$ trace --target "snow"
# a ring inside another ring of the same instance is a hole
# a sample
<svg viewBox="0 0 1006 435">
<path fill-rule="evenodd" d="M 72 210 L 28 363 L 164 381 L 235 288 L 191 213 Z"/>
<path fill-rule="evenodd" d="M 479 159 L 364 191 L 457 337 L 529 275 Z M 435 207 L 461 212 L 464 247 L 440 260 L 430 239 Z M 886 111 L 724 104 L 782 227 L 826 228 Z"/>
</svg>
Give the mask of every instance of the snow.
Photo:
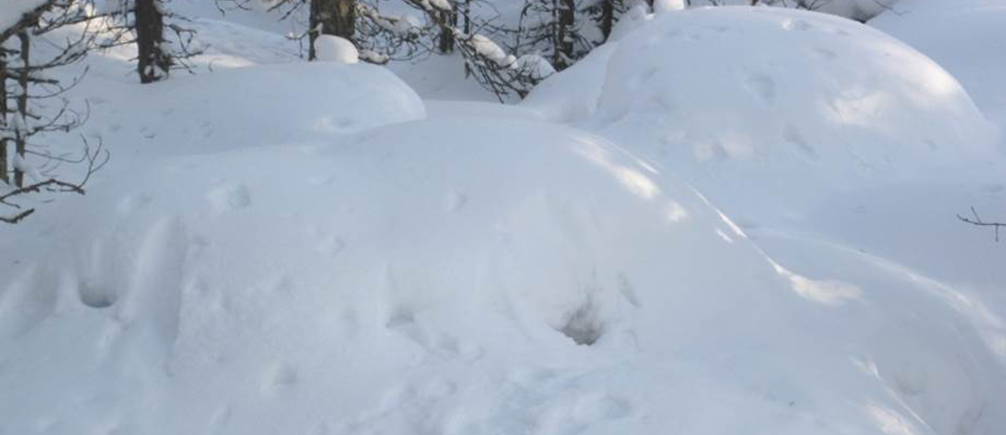
<svg viewBox="0 0 1006 435">
<path fill-rule="evenodd" d="M 513 68 L 522 71 L 522 73 L 537 80 L 541 80 L 557 73 L 553 66 L 543 57 L 539 54 L 527 54 L 516 59 Z"/>
<path fill-rule="evenodd" d="M 657 173 L 603 138 L 538 122 L 456 117 L 394 125 L 315 145 L 272 147 L 158 159 L 103 181 L 84 202 L 62 201 L 76 213 L 55 214 L 49 247 L 17 269 L 5 294 L 0 332 L 7 341 L 0 384 L 8 392 L 30 385 L 32 396 L 0 395 L 2 420 L 12 433 L 33 433 L 43 420 L 47 432 L 89 432 L 111 428 L 127 433 L 202 432 L 250 434 L 311 431 L 408 433 L 418 426 L 449 433 L 550 432 L 577 425 L 587 432 L 652 433 L 673 425 L 689 432 L 715 433 L 776 428 L 780 417 L 794 434 L 821 427 L 881 434 L 890 423 L 911 427 L 997 423 L 996 416 L 975 417 L 981 406 L 998 406 L 1005 377 L 978 332 L 967 328 L 969 316 L 950 307 L 940 289 L 928 289 L 866 259 L 837 258 L 860 270 L 856 282 L 811 279 L 777 265 L 689 186 L 673 176 Z M 705 412 L 689 419 L 679 411 L 685 406 Z M 86 399 L 90 412 L 74 411 Z"/>
<path fill-rule="evenodd" d="M 652 7 L 654 12 L 657 13 L 670 12 L 683 10 L 687 7 L 684 0 L 655 0 Z"/>
<path fill-rule="evenodd" d="M 914 1 L 898 2 L 896 9 L 885 13 L 873 20 L 870 24 L 924 52 L 954 75 L 970 93 L 979 107 L 991 118 L 996 119 L 1002 126 L 1006 123 L 1006 87 L 1001 86 L 1002 78 L 1006 73 L 1006 64 L 998 56 L 988 55 L 1000 49 L 1001 41 L 1006 40 L 1006 27 L 1002 26 L 1006 13 L 1002 2 L 993 0 L 961 0 L 953 3 Z"/>
<path fill-rule="evenodd" d="M 998 38 L 994 2 L 899 3 L 899 15 L 883 15 L 872 23 L 912 45 L 855 22 L 821 14 L 773 8 L 696 8 L 652 15 L 641 7 L 619 23 L 614 40 L 559 74 L 552 74 L 519 106 L 481 103 L 457 56 L 389 66 L 297 61 L 295 46 L 257 5 L 221 18 L 211 3 L 179 0 L 209 50 L 192 61 L 198 71 L 149 86 L 135 83 L 128 48 L 90 55 L 87 80 L 66 95 L 74 101 L 89 99 L 92 116 L 81 133 L 102 136 L 113 160 L 91 180 L 86 196 L 60 197 L 17 226 L 0 226 L 0 434 L 642 434 L 660 433 L 998 435 L 1005 429 L 1006 305 L 1003 247 L 990 233 L 955 220 L 973 206 L 991 220 L 1006 216 L 1002 145 L 1001 62 L 987 55 Z M 947 11 L 947 26 L 924 32 Z"/>
<path fill-rule="evenodd" d="M 141 93 L 135 93 L 135 86 L 112 85 L 105 88 L 93 88 L 96 95 L 90 95 L 96 108 L 85 128 L 95 134 L 101 134 L 106 141 L 130 143 L 129 152 L 168 154 L 202 153 L 259 146 L 302 143 L 360 131 L 381 125 L 424 118 L 425 110 L 422 101 L 407 85 L 385 69 L 367 64 L 350 65 L 333 62 L 279 64 L 221 70 L 212 73 L 179 77 L 148 87 Z M 125 94 L 123 100 L 110 102 L 109 90 Z M 290 99 L 295 100 L 293 104 L 283 103 Z"/>
<path fill-rule="evenodd" d="M 863 186 L 923 179 L 938 171 L 947 171 L 964 162 L 988 160 L 993 153 L 995 131 L 956 80 L 937 64 L 900 42 L 866 26 L 817 13 L 769 8 L 722 7 L 691 10 L 658 16 L 619 42 L 612 52 L 599 51 L 583 62 L 580 71 L 559 75 L 549 80 L 560 84 L 542 87 L 545 98 L 530 97 L 526 104 L 548 116 L 599 132 L 687 179 L 715 201 L 744 185 L 747 198 L 722 206 L 747 218 L 760 212 L 802 214 L 828 190 L 846 191 Z M 555 106 L 564 99 L 577 110 Z M 597 95 L 596 101 L 584 101 L 584 96 Z"/>
<path fill-rule="evenodd" d="M 896 8 L 900 0 L 784 0 L 760 0 L 758 6 L 766 6 L 805 9 L 810 9 L 818 12 L 831 14 L 859 21 L 864 22 L 882 13 Z M 725 5 L 731 6 L 750 5 L 751 0 L 691 0 L 692 7 L 720 6 Z M 678 0 L 670 0 L 674 2 Z"/>
<path fill-rule="evenodd" d="M 497 44 L 489 38 L 480 34 L 474 34 L 471 38 L 471 43 L 474 48 L 481 56 L 493 61 L 498 65 L 502 66 L 506 66 L 510 64 L 508 54 Z"/>
<path fill-rule="evenodd" d="M 6 0 L 0 3 L 0 31 L 3 31 L 17 24 L 25 14 L 46 3 L 46 0 Z"/>
<path fill-rule="evenodd" d="M 319 35 L 315 42 L 318 60 L 332 62 L 338 62 L 348 64 L 354 64 L 359 62 L 359 53 L 353 43 L 346 39 L 337 36 L 329 35 Z"/>
<path fill-rule="evenodd" d="M 452 11 L 452 6 L 450 0 L 422 0 L 422 3 L 426 4 L 430 7 L 441 10 L 446 11 Z"/>
</svg>

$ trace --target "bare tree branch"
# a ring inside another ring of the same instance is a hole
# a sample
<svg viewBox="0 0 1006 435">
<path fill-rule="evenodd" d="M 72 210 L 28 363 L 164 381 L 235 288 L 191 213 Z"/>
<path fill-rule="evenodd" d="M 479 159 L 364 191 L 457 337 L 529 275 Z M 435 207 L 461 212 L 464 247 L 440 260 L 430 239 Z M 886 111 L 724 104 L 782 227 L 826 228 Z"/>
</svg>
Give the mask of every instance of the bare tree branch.
<svg viewBox="0 0 1006 435">
<path fill-rule="evenodd" d="M 996 242 L 1000 242 L 999 233 L 999 228 L 1006 227 L 1006 223 L 994 222 L 987 222 L 982 220 L 972 205 L 971 209 L 972 217 L 966 217 L 958 214 L 957 218 L 962 221 L 969 224 L 982 227 L 991 227 L 994 229 Z"/>
</svg>

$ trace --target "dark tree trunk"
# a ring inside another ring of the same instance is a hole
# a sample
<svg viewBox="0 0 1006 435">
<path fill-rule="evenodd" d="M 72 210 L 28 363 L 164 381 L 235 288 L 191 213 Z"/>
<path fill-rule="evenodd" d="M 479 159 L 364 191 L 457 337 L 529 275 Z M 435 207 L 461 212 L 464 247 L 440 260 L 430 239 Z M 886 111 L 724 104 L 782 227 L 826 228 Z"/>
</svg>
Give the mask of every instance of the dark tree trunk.
<svg viewBox="0 0 1006 435">
<path fill-rule="evenodd" d="M 615 11 L 614 4 L 616 0 L 603 0 L 601 6 L 601 14 L 599 22 L 600 31 L 602 32 L 603 40 L 605 43 L 610 36 L 614 23 L 614 13 Z"/>
<path fill-rule="evenodd" d="M 172 62 L 170 55 L 164 51 L 164 19 L 163 14 L 159 7 L 159 0 L 135 0 L 135 26 L 138 51 L 138 71 L 141 83 L 150 83 L 167 78 Z"/>
<path fill-rule="evenodd" d="M 319 35 L 334 35 L 354 42 L 356 18 L 356 0 L 310 0 L 309 9 L 309 23 L 310 27 L 309 38 L 309 60 L 317 60 L 315 42 Z"/>
<path fill-rule="evenodd" d="M 17 80 L 20 88 L 20 93 L 16 97 L 18 114 L 14 115 L 20 117 L 21 122 L 25 122 L 29 119 L 28 112 L 28 93 L 30 74 L 30 70 L 28 67 L 30 64 L 30 37 L 27 32 L 23 30 L 17 34 L 20 41 L 20 46 L 19 53 L 22 67 Z M 27 146 L 27 132 L 23 131 L 28 127 L 22 124 L 15 135 L 15 146 L 16 158 L 20 159 L 24 158 Z M 16 187 L 24 187 L 24 171 L 17 165 L 15 165 L 14 172 L 14 182 Z"/>
<path fill-rule="evenodd" d="M 442 26 L 438 40 L 438 48 L 441 54 L 446 54 L 453 52 L 455 47 L 455 40 L 452 28 L 457 26 L 458 16 L 456 11 L 445 12 L 440 12 L 441 16 L 441 20 L 445 23 L 449 24 L 449 26 Z"/>
<path fill-rule="evenodd" d="M 465 0 L 464 4 L 463 15 L 463 28 L 465 35 L 471 35 L 472 31 L 472 24 L 470 15 L 471 11 L 471 0 Z M 471 67 L 468 62 L 464 62 L 465 76 L 467 78 L 472 74 Z"/>
<path fill-rule="evenodd" d="M 555 26 L 553 64 L 557 70 L 562 70 L 569 66 L 571 61 L 574 57 L 573 48 L 574 48 L 573 33 L 575 22 L 575 0 L 553 0 Z"/>
<path fill-rule="evenodd" d="M 6 82 L 8 74 L 6 59 L 7 52 L 0 46 L 0 129 L 6 127 L 8 108 L 6 86 Z M 7 151 L 9 139 L 4 135 L 0 134 L 0 182 L 9 183 L 8 166 L 8 156 Z"/>
</svg>

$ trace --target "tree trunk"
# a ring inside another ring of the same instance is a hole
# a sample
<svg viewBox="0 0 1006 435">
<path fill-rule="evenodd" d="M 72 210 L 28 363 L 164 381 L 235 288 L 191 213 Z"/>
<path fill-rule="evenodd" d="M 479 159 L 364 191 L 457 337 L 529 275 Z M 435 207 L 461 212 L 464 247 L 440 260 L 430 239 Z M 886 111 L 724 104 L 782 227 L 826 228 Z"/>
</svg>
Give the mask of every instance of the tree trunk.
<svg viewBox="0 0 1006 435">
<path fill-rule="evenodd" d="M 23 125 L 29 120 L 28 111 L 28 91 L 30 75 L 30 38 L 27 32 L 23 30 L 17 34 L 20 41 L 20 48 L 19 53 L 22 67 L 18 76 L 19 92 L 16 96 L 17 106 L 17 114 L 14 115 L 19 117 L 18 127 L 15 136 L 15 146 L 16 158 L 23 159 L 25 155 L 27 144 L 27 125 Z M 19 165 L 15 165 L 14 170 L 14 182 L 16 187 L 24 187 L 24 173 L 22 169 Z"/>
<path fill-rule="evenodd" d="M 8 164 L 8 156 L 7 151 L 9 139 L 6 135 L 8 108 L 7 101 L 6 82 L 8 74 L 6 59 L 7 52 L 0 45 L 0 181 L 9 185 Z"/>
<path fill-rule="evenodd" d="M 606 42 L 610 36 L 614 23 L 614 4 L 616 0 L 603 0 L 601 7 L 601 14 L 599 26 L 603 37 L 603 41 Z"/>
<path fill-rule="evenodd" d="M 471 13 L 471 0 L 465 0 L 464 4 L 463 23 L 463 28 L 465 35 L 472 35 L 472 24 L 470 15 Z M 472 74 L 471 67 L 468 62 L 464 62 L 465 77 L 466 79 Z"/>
<path fill-rule="evenodd" d="M 159 7 L 159 0 L 135 0 L 135 9 L 134 13 L 136 37 L 138 52 L 138 71 L 141 83 L 150 83 L 164 79 L 168 76 L 172 61 L 169 54 L 164 52 L 164 33 L 163 14 Z"/>
<path fill-rule="evenodd" d="M 458 15 L 456 11 L 452 11 L 448 12 L 444 11 L 439 13 L 441 14 L 441 20 L 445 23 L 449 24 L 449 26 L 446 25 L 442 26 L 438 40 L 438 48 L 441 54 L 448 54 L 454 51 L 455 45 L 455 41 L 452 27 L 457 27 Z"/>
<path fill-rule="evenodd" d="M 309 60 L 317 60 L 315 42 L 319 35 L 332 35 L 341 37 L 355 43 L 354 39 L 356 19 L 356 0 L 310 0 L 309 9 Z"/>
<path fill-rule="evenodd" d="M 574 57 L 573 53 L 574 43 L 572 34 L 574 29 L 575 19 L 575 0 L 553 0 L 555 26 L 554 43 L 553 66 L 560 71 L 564 69 L 570 65 L 570 60 Z"/>
</svg>

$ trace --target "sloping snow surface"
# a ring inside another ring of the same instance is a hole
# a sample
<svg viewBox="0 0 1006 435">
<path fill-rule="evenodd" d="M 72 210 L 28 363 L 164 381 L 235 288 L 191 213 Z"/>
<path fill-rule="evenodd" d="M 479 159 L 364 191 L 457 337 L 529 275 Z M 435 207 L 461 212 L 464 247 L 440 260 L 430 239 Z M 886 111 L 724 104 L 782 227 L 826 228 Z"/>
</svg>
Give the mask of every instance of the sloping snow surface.
<svg viewBox="0 0 1006 435">
<path fill-rule="evenodd" d="M 999 435 L 1006 425 L 1006 330 L 1002 244 L 953 218 L 972 204 L 993 215 L 1006 210 L 997 132 L 954 77 L 926 56 L 873 28 L 823 14 L 765 8 L 711 8 L 640 15 L 618 38 L 570 69 L 551 77 L 519 108 L 468 102 L 428 102 L 384 68 L 364 64 L 292 63 L 272 39 L 228 21 L 196 20 L 218 47 L 209 57 L 230 60 L 214 69 L 148 86 L 133 83 L 123 51 L 92 55 L 93 80 L 70 95 L 91 100 L 94 111 L 86 133 L 102 135 L 114 158 L 79 197 L 62 197 L 19 226 L 0 227 L 0 434 L 313 434 L 756 434 Z M 269 41 L 241 59 L 241 46 Z"/>
</svg>

